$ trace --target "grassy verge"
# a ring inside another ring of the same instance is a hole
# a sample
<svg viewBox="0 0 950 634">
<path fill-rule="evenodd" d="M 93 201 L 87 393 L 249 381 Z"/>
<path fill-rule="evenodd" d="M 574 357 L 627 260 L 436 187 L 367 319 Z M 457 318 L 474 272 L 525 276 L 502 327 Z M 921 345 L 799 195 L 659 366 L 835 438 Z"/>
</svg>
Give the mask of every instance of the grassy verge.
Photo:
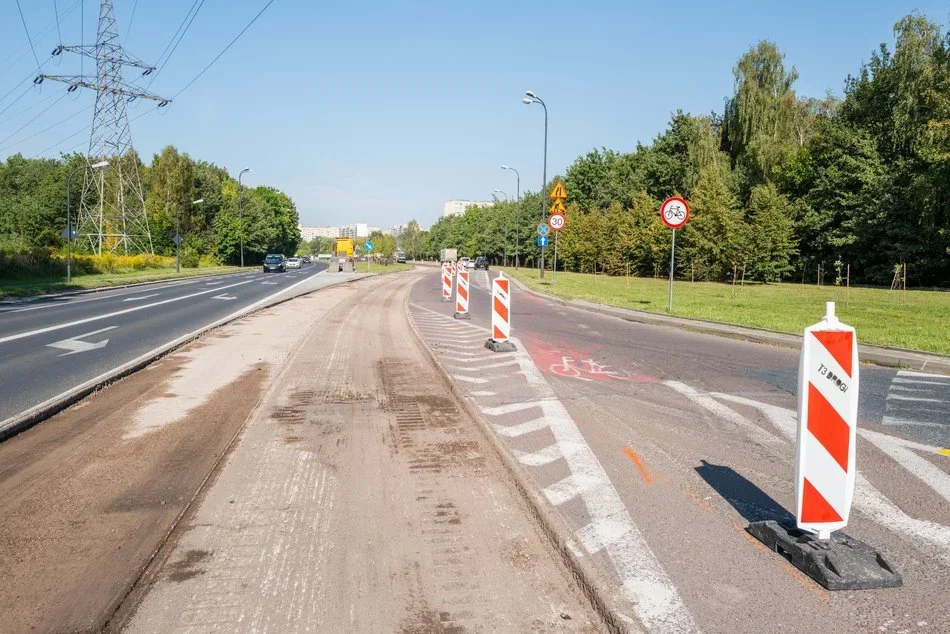
<svg viewBox="0 0 950 634">
<path fill-rule="evenodd" d="M 227 266 L 210 266 L 206 267 L 182 269 L 178 274 L 174 268 L 163 268 L 114 273 L 85 274 L 73 276 L 71 284 L 66 284 L 65 277 L 19 278 L 15 280 L 0 279 L 0 297 L 33 295 L 56 291 L 88 289 L 170 279 L 239 271 L 241 267 Z"/>
<path fill-rule="evenodd" d="M 860 342 L 950 354 L 950 331 L 947 327 L 950 310 L 950 292 L 928 291 L 909 291 L 905 294 L 883 289 L 851 288 L 850 293 L 842 287 L 789 284 L 748 284 L 741 288 L 726 284 L 678 281 L 674 283 L 673 312 L 668 314 L 668 279 L 630 278 L 559 272 L 553 285 L 550 271 L 546 272 L 544 281 L 540 281 L 537 269 L 520 269 L 516 271 L 509 267 L 504 271 L 534 289 L 568 299 L 580 299 L 614 306 L 798 334 L 807 326 L 817 322 L 824 314 L 826 301 L 835 301 L 837 314 L 841 320 L 856 328 Z"/>
<path fill-rule="evenodd" d="M 379 274 L 390 273 L 412 269 L 415 266 L 407 263 L 403 264 L 392 264 L 388 265 L 364 262 L 355 262 L 355 271 L 358 273 L 370 273 Z"/>
</svg>

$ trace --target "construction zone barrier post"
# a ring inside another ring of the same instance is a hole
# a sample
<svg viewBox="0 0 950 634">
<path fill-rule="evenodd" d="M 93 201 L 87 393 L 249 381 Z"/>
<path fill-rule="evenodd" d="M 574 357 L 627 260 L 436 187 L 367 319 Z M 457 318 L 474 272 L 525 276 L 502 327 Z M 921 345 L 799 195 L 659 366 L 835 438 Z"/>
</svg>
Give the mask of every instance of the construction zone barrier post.
<svg viewBox="0 0 950 634">
<path fill-rule="evenodd" d="M 470 319 L 469 310 L 470 287 L 469 282 L 469 272 L 463 268 L 459 270 L 456 276 L 456 289 L 455 293 L 456 301 L 456 306 L 455 319 Z"/>
<path fill-rule="evenodd" d="M 855 329 L 838 321 L 834 302 L 827 302 L 825 315 L 820 322 L 805 329 L 799 366 L 798 427 L 796 458 L 796 501 L 795 524 L 772 520 L 753 522 L 747 530 L 823 586 L 830 590 L 852 590 L 902 586 L 902 578 L 873 547 L 839 531 L 847 525 L 854 491 L 856 471 L 856 434 L 859 388 L 859 365 Z"/>
<path fill-rule="evenodd" d="M 442 302 L 447 302 L 451 301 L 452 287 L 452 276 L 450 263 L 444 262 L 441 268 L 442 290 Z"/>
<path fill-rule="evenodd" d="M 495 352 L 508 352 L 515 351 L 516 347 L 510 340 L 511 299 L 510 294 L 510 282 L 501 271 L 492 283 L 492 316 L 491 321 L 492 335 L 486 343 L 485 347 Z"/>
</svg>

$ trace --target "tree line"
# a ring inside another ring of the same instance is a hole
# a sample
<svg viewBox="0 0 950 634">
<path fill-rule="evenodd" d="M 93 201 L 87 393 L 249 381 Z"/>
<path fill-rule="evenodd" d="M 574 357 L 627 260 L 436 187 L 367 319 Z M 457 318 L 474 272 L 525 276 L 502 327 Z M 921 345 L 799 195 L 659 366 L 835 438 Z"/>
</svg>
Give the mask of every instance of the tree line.
<svg viewBox="0 0 950 634">
<path fill-rule="evenodd" d="M 175 255 L 174 237 L 177 226 L 183 239 L 181 247 L 183 265 L 196 267 L 199 261 L 239 264 L 242 227 L 245 263 L 257 263 L 268 252 L 294 253 L 300 240 L 297 211 L 293 200 L 278 189 L 266 186 L 242 187 L 225 169 L 208 162 L 193 159 L 171 145 L 154 155 L 150 165 L 143 164 L 134 152 L 123 158 L 123 164 L 137 166 L 140 175 L 153 248 L 156 255 Z M 63 254 L 65 243 L 61 235 L 66 225 L 67 175 L 85 164 L 86 158 L 79 154 L 65 155 L 58 159 L 27 158 L 17 154 L 0 163 L 0 259 L 9 265 L 15 255 L 18 262 L 31 261 L 42 271 L 46 262 Z M 74 226 L 82 192 L 82 173 L 81 169 L 71 184 L 69 194 Z M 81 241 L 73 244 L 81 249 Z"/>
<path fill-rule="evenodd" d="M 715 281 L 735 276 L 766 282 L 803 278 L 833 283 L 849 265 L 853 283 L 890 284 L 896 268 L 905 263 L 912 283 L 929 286 L 950 284 L 950 33 L 920 14 L 911 14 L 895 24 L 893 47 L 881 44 L 858 71 L 844 81 L 843 96 L 805 97 L 795 92 L 798 74 L 774 43 L 763 40 L 742 55 L 734 67 L 734 93 L 725 99 L 723 111 L 702 115 L 674 112 L 665 131 L 628 154 L 602 147 L 577 158 L 562 177 L 568 193 L 567 225 L 558 238 L 558 269 L 613 274 L 665 275 L 668 271 L 671 233 L 659 220 L 658 210 L 665 197 L 682 196 L 691 204 L 691 222 L 677 233 L 677 276 Z M 528 265 L 536 263 L 535 228 L 545 215 L 537 192 L 517 201 L 470 209 L 464 215 L 440 219 L 429 231 L 403 237 L 409 257 L 436 257 L 441 247 L 456 247 L 464 255 L 487 255 L 496 263 L 517 256 Z"/>
</svg>

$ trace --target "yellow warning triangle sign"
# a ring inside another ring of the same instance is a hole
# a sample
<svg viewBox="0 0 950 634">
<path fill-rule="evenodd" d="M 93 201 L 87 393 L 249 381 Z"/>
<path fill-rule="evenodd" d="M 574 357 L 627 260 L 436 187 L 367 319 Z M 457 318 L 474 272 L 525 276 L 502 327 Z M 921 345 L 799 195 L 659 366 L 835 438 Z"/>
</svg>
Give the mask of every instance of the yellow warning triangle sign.
<svg viewBox="0 0 950 634">
<path fill-rule="evenodd" d="M 566 198 L 567 194 L 562 182 L 558 181 L 549 195 L 549 198 L 557 200 L 561 200 Z"/>
<path fill-rule="evenodd" d="M 553 214 L 554 213 L 566 213 L 565 207 L 561 199 L 555 199 L 554 203 L 550 207 L 549 213 Z"/>
</svg>

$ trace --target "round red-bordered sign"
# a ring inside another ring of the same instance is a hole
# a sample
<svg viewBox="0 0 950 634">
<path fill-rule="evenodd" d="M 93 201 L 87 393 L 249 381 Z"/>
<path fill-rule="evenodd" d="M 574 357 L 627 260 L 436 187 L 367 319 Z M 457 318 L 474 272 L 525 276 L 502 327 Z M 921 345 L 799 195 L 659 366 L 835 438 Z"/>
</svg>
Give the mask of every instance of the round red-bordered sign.
<svg viewBox="0 0 950 634">
<path fill-rule="evenodd" d="M 664 201 L 660 210 L 660 218 L 667 226 L 673 229 L 679 228 L 685 225 L 689 219 L 690 213 L 689 205 L 684 199 L 677 197 L 671 197 Z"/>
<path fill-rule="evenodd" d="M 548 226 L 554 231 L 559 231 L 565 227 L 566 223 L 566 218 L 564 214 L 558 213 L 554 213 L 549 216 L 548 222 Z"/>
</svg>

